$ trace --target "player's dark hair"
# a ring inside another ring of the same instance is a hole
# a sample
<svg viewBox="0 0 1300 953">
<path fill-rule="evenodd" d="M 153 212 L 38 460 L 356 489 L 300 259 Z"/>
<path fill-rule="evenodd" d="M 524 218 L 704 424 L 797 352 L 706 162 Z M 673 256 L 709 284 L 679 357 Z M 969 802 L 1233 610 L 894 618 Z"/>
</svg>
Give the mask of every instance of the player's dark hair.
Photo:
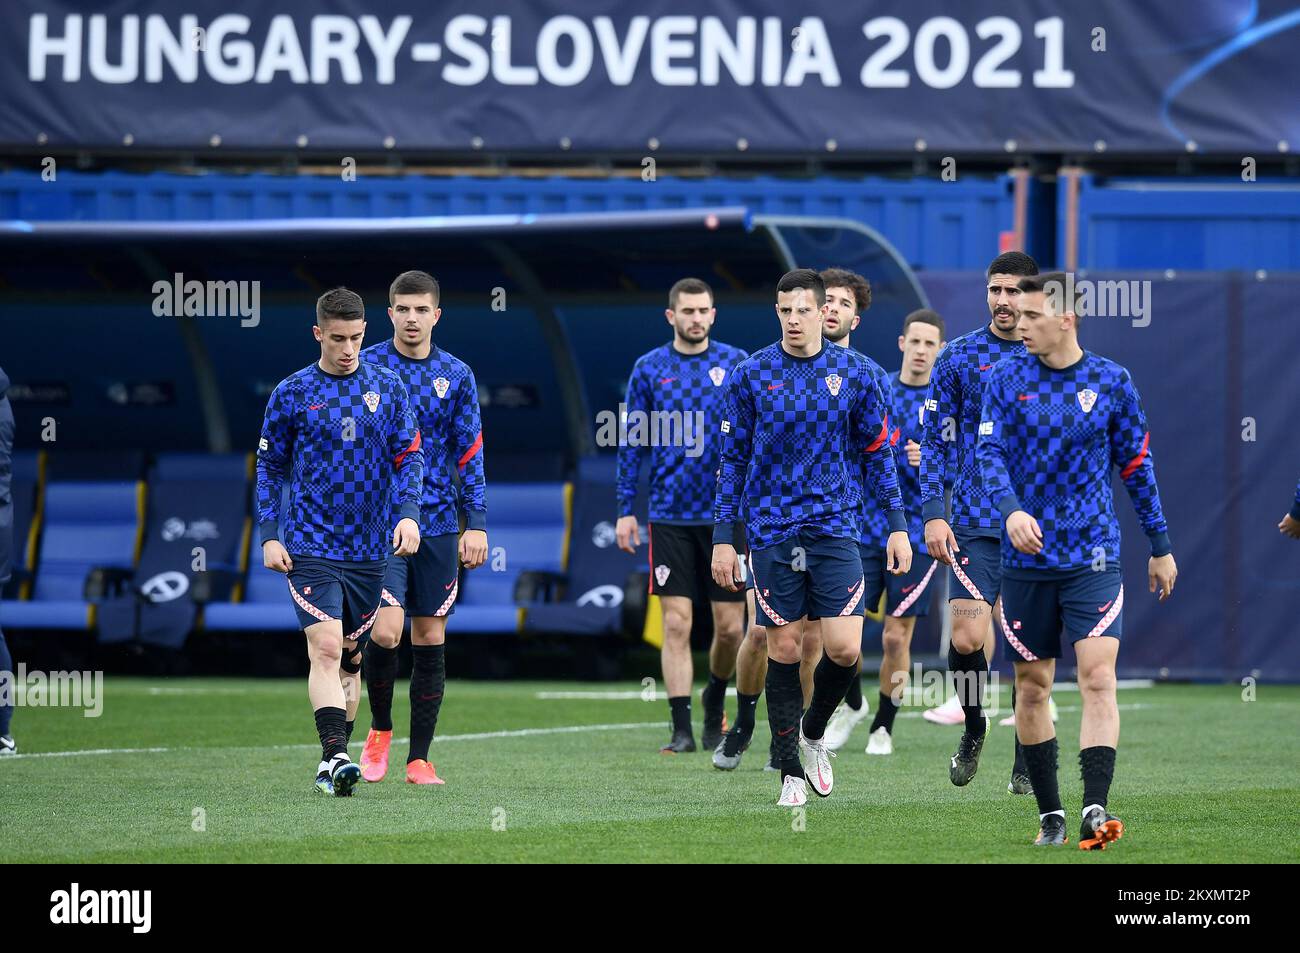
<svg viewBox="0 0 1300 953">
<path fill-rule="evenodd" d="M 669 309 L 675 311 L 679 297 L 683 294 L 708 294 L 712 306 L 714 299 L 712 288 L 701 279 L 691 277 L 687 277 L 679 280 L 671 287 L 668 295 Z"/>
<path fill-rule="evenodd" d="M 411 270 L 402 273 L 396 277 L 390 286 L 389 293 L 389 303 L 391 307 L 397 295 L 415 295 L 432 294 L 434 307 L 437 308 L 440 298 L 440 289 L 439 284 L 435 278 L 425 271 Z"/>
<path fill-rule="evenodd" d="M 1009 251 L 997 256 L 988 267 L 986 274 L 986 279 L 994 274 L 1002 274 L 1022 276 L 1033 276 L 1039 274 L 1039 266 L 1031 256 L 1019 251 Z"/>
<path fill-rule="evenodd" d="M 819 272 L 826 289 L 837 287 L 848 288 L 854 295 L 856 311 L 860 315 L 864 313 L 870 308 L 872 297 L 871 287 L 869 281 L 861 275 L 844 268 L 832 267 Z"/>
<path fill-rule="evenodd" d="M 1080 290 L 1075 283 L 1073 274 L 1064 272 L 1050 272 L 1038 275 L 1022 277 L 1016 285 L 1021 291 L 1030 293 L 1045 292 L 1051 301 L 1054 311 L 1059 315 L 1072 311 L 1076 316 L 1076 327 L 1082 316 L 1079 309 Z"/>
<path fill-rule="evenodd" d="M 924 323 L 935 326 L 939 330 L 941 341 L 946 340 L 946 326 L 944 321 L 938 313 L 929 309 L 917 309 L 908 314 L 905 319 L 902 330 L 903 335 L 906 336 L 909 327 L 916 323 Z"/>
<path fill-rule="evenodd" d="M 811 290 L 819 308 L 825 303 L 825 284 L 817 271 L 810 269 L 796 269 L 785 274 L 779 281 L 776 289 L 778 293 L 795 291 L 800 289 Z"/>
<path fill-rule="evenodd" d="M 342 320 L 349 321 L 365 319 L 364 305 L 361 297 L 356 293 L 344 287 L 337 287 L 326 292 L 319 297 L 316 303 L 316 323 L 320 325 L 327 320 Z"/>
</svg>

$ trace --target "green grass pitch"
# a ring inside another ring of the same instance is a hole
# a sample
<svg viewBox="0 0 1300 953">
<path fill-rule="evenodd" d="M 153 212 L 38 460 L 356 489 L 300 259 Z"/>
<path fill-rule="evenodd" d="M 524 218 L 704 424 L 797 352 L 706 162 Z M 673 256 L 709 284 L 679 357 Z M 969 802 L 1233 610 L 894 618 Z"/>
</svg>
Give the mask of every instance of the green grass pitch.
<svg viewBox="0 0 1300 953">
<path fill-rule="evenodd" d="M 1164 686 L 1120 691 L 1123 729 L 1111 807 L 1127 824 L 1126 837 L 1105 852 L 1084 853 L 1074 847 L 1081 790 L 1077 766 L 1078 694 L 1060 691 L 1061 782 L 1072 844 L 1066 850 L 1036 850 L 1029 845 L 1037 826 L 1033 800 L 1007 794 L 1013 729 L 993 727 L 977 778 L 964 790 L 950 786 L 946 766 L 960 729 L 930 725 L 905 708 L 896 724 L 894 756 L 870 759 L 863 753 L 868 725 L 862 724 L 835 760 L 835 792 L 825 802 L 812 797 L 802 820 L 776 805 L 776 776 L 762 771 L 768 735 L 763 709 L 755 744 L 735 773 L 715 771 L 707 753 L 661 757 L 656 748 L 667 738 L 665 702 L 587 697 L 545 698 L 542 693 L 591 693 L 635 689 L 637 685 L 451 681 L 431 756 L 448 784 L 432 788 L 404 784 L 405 745 L 396 739 L 390 777 L 345 799 L 322 797 L 310 787 L 319 754 L 303 681 L 217 679 L 151 680 L 109 677 L 102 717 L 86 719 L 78 709 L 18 708 L 13 729 L 23 755 L 0 761 L 0 863 L 27 862 L 792 862 L 1049 862 L 1053 863 L 1290 862 L 1300 861 L 1294 805 L 1300 800 L 1300 686 L 1259 686 L 1257 699 L 1246 703 L 1238 686 Z M 351 753 L 358 760 L 369 718 L 364 698 Z M 406 694 L 398 687 L 395 736 L 406 735 Z"/>
</svg>

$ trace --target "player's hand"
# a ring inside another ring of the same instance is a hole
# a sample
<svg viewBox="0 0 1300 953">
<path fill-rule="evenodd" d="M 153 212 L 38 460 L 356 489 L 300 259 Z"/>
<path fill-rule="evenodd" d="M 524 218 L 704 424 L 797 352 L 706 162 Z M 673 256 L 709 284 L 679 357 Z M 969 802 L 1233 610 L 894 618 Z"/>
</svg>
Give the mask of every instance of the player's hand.
<svg viewBox="0 0 1300 953">
<path fill-rule="evenodd" d="M 638 523 L 634 514 L 618 518 L 616 525 L 616 540 L 618 548 L 629 553 L 634 553 L 636 548 L 641 542 Z"/>
<path fill-rule="evenodd" d="M 293 566 L 292 560 L 281 542 L 277 540 L 268 540 L 263 545 L 263 558 L 265 567 L 277 572 L 286 573 L 292 570 Z"/>
<path fill-rule="evenodd" d="M 941 518 L 926 521 L 924 529 L 927 552 L 934 558 L 948 565 L 952 565 L 952 554 L 960 551 L 951 528 L 947 521 Z"/>
<path fill-rule="evenodd" d="M 908 464 L 915 468 L 919 468 L 921 463 L 921 448 L 919 443 L 909 439 L 905 445 Z"/>
<path fill-rule="evenodd" d="M 473 569 L 479 567 L 485 562 L 487 553 L 487 534 L 484 530 L 466 529 L 459 539 L 459 557 L 462 564 L 468 569 Z"/>
<path fill-rule="evenodd" d="M 1040 553 L 1043 547 L 1043 535 L 1037 520 L 1023 510 L 1017 510 L 1008 516 L 1005 527 L 1009 539 L 1017 551 L 1029 555 L 1036 555 Z"/>
<path fill-rule="evenodd" d="M 394 530 L 392 541 L 394 549 L 393 555 L 400 557 L 412 555 L 418 548 L 420 544 L 420 533 L 418 525 L 414 519 L 408 517 L 400 520 Z"/>
<path fill-rule="evenodd" d="M 1280 532 L 1289 537 L 1295 539 L 1300 539 L 1300 522 L 1292 518 L 1288 512 L 1278 525 Z"/>
<path fill-rule="evenodd" d="M 738 555 L 734 545 L 725 543 L 714 544 L 711 566 L 711 571 L 714 581 L 721 587 L 730 592 L 740 591 L 743 581 L 741 577 Z"/>
<path fill-rule="evenodd" d="M 1157 557 L 1150 557 L 1148 565 L 1149 591 L 1159 593 L 1158 599 L 1162 602 L 1172 594 L 1177 576 L 1177 567 L 1172 553 Z"/>
<path fill-rule="evenodd" d="M 907 532 L 897 531 L 890 534 L 887 541 L 886 554 L 886 569 L 894 575 L 905 575 L 910 571 L 912 562 L 912 548 Z"/>
</svg>

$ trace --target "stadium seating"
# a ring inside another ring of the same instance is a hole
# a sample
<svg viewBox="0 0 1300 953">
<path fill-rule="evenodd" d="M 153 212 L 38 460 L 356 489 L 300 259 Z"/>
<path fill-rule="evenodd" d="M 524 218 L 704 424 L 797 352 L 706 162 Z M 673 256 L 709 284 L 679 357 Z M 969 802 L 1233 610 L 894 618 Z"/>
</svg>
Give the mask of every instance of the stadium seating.
<svg viewBox="0 0 1300 953">
<path fill-rule="evenodd" d="M 142 553 L 128 593 L 105 602 L 97 612 L 100 642 L 119 642 L 134 639 L 175 648 L 181 647 L 195 622 L 196 602 L 231 598 L 245 567 L 250 523 L 247 486 L 252 461 L 248 455 L 161 454 L 150 472 L 150 490 Z M 195 548 L 201 548 L 202 561 L 197 570 Z"/>
<path fill-rule="evenodd" d="M 527 569 L 561 573 L 565 570 L 571 515 L 572 484 L 543 483 L 539 484 L 501 483 L 488 486 L 489 551 L 486 565 L 462 574 L 462 586 L 455 610 L 455 630 L 467 633 L 496 633 L 517 631 L 519 614 L 514 599 L 516 582 Z"/>
<path fill-rule="evenodd" d="M 524 607 L 523 632 L 571 635 L 612 635 L 627 631 L 639 633 L 642 622 L 638 617 L 624 621 L 625 610 L 635 607 L 634 616 L 644 613 L 645 568 L 641 557 L 619 551 L 615 543 L 614 513 L 616 460 L 613 454 L 581 459 L 574 494 L 572 530 L 569 546 L 568 573 L 526 571 L 520 575 L 514 597 Z"/>
<path fill-rule="evenodd" d="M 36 451 L 18 451 L 13 454 L 12 464 L 11 494 L 13 503 L 12 520 L 11 577 L 0 594 L 7 600 L 17 599 L 21 595 L 30 593 L 36 554 L 38 501 L 45 455 Z"/>
<path fill-rule="evenodd" d="M 105 591 L 128 578 L 135 564 L 139 548 L 145 495 L 144 483 L 131 481 L 67 481 L 51 483 L 45 488 L 38 560 L 30 601 L 6 601 L 2 612 L 6 625 L 15 628 L 61 629 L 88 629 L 94 622 L 87 595 L 89 582 Z"/>
</svg>

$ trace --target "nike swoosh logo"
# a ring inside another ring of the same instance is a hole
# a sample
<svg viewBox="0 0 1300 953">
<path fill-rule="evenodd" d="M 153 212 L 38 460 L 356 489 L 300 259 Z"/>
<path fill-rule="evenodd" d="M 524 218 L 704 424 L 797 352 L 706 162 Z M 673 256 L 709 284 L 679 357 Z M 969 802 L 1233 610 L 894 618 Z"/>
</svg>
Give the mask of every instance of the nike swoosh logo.
<svg viewBox="0 0 1300 953">
<path fill-rule="evenodd" d="M 319 404 L 315 405 L 309 405 L 307 409 L 310 410 L 315 410 L 322 409 L 327 405 L 323 404 Z"/>
<path fill-rule="evenodd" d="M 792 726 L 784 730 L 777 732 L 778 736 L 783 736 L 787 735 L 793 731 L 796 726 Z"/>
<path fill-rule="evenodd" d="M 1104 613 L 1110 606 L 1114 601 L 1113 599 L 1105 604 L 1099 607 L 1098 611 Z"/>
<path fill-rule="evenodd" d="M 983 364 L 978 367 L 981 372 L 986 371 L 990 369 L 995 365 L 991 364 Z"/>
<path fill-rule="evenodd" d="M 1021 401 L 1025 401 L 1035 399 L 1039 396 L 1036 394 L 1021 394 L 1016 398 Z"/>
<path fill-rule="evenodd" d="M 914 585 L 904 587 L 900 590 L 904 593 L 909 593 L 911 590 L 915 588 L 916 584 L 912 584 Z"/>
<path fill-rule="evenodd" d="M 773 390 L 784 386 L 784 381 L 783 383 L 769 384 L 767 390 Z"/>
<path fill-rule="evenodd" d="M 659 379 L 661 384 L 665 384 L 676 380 L 676 377 L 670 377 L 666 378 Z"/>
<path fill-rule="evenodd" d="M 449 590 L 456 584 L 454 579 L 453 582 L 445 585 L 444 588 L 445 590 Z"/>
</svg>

